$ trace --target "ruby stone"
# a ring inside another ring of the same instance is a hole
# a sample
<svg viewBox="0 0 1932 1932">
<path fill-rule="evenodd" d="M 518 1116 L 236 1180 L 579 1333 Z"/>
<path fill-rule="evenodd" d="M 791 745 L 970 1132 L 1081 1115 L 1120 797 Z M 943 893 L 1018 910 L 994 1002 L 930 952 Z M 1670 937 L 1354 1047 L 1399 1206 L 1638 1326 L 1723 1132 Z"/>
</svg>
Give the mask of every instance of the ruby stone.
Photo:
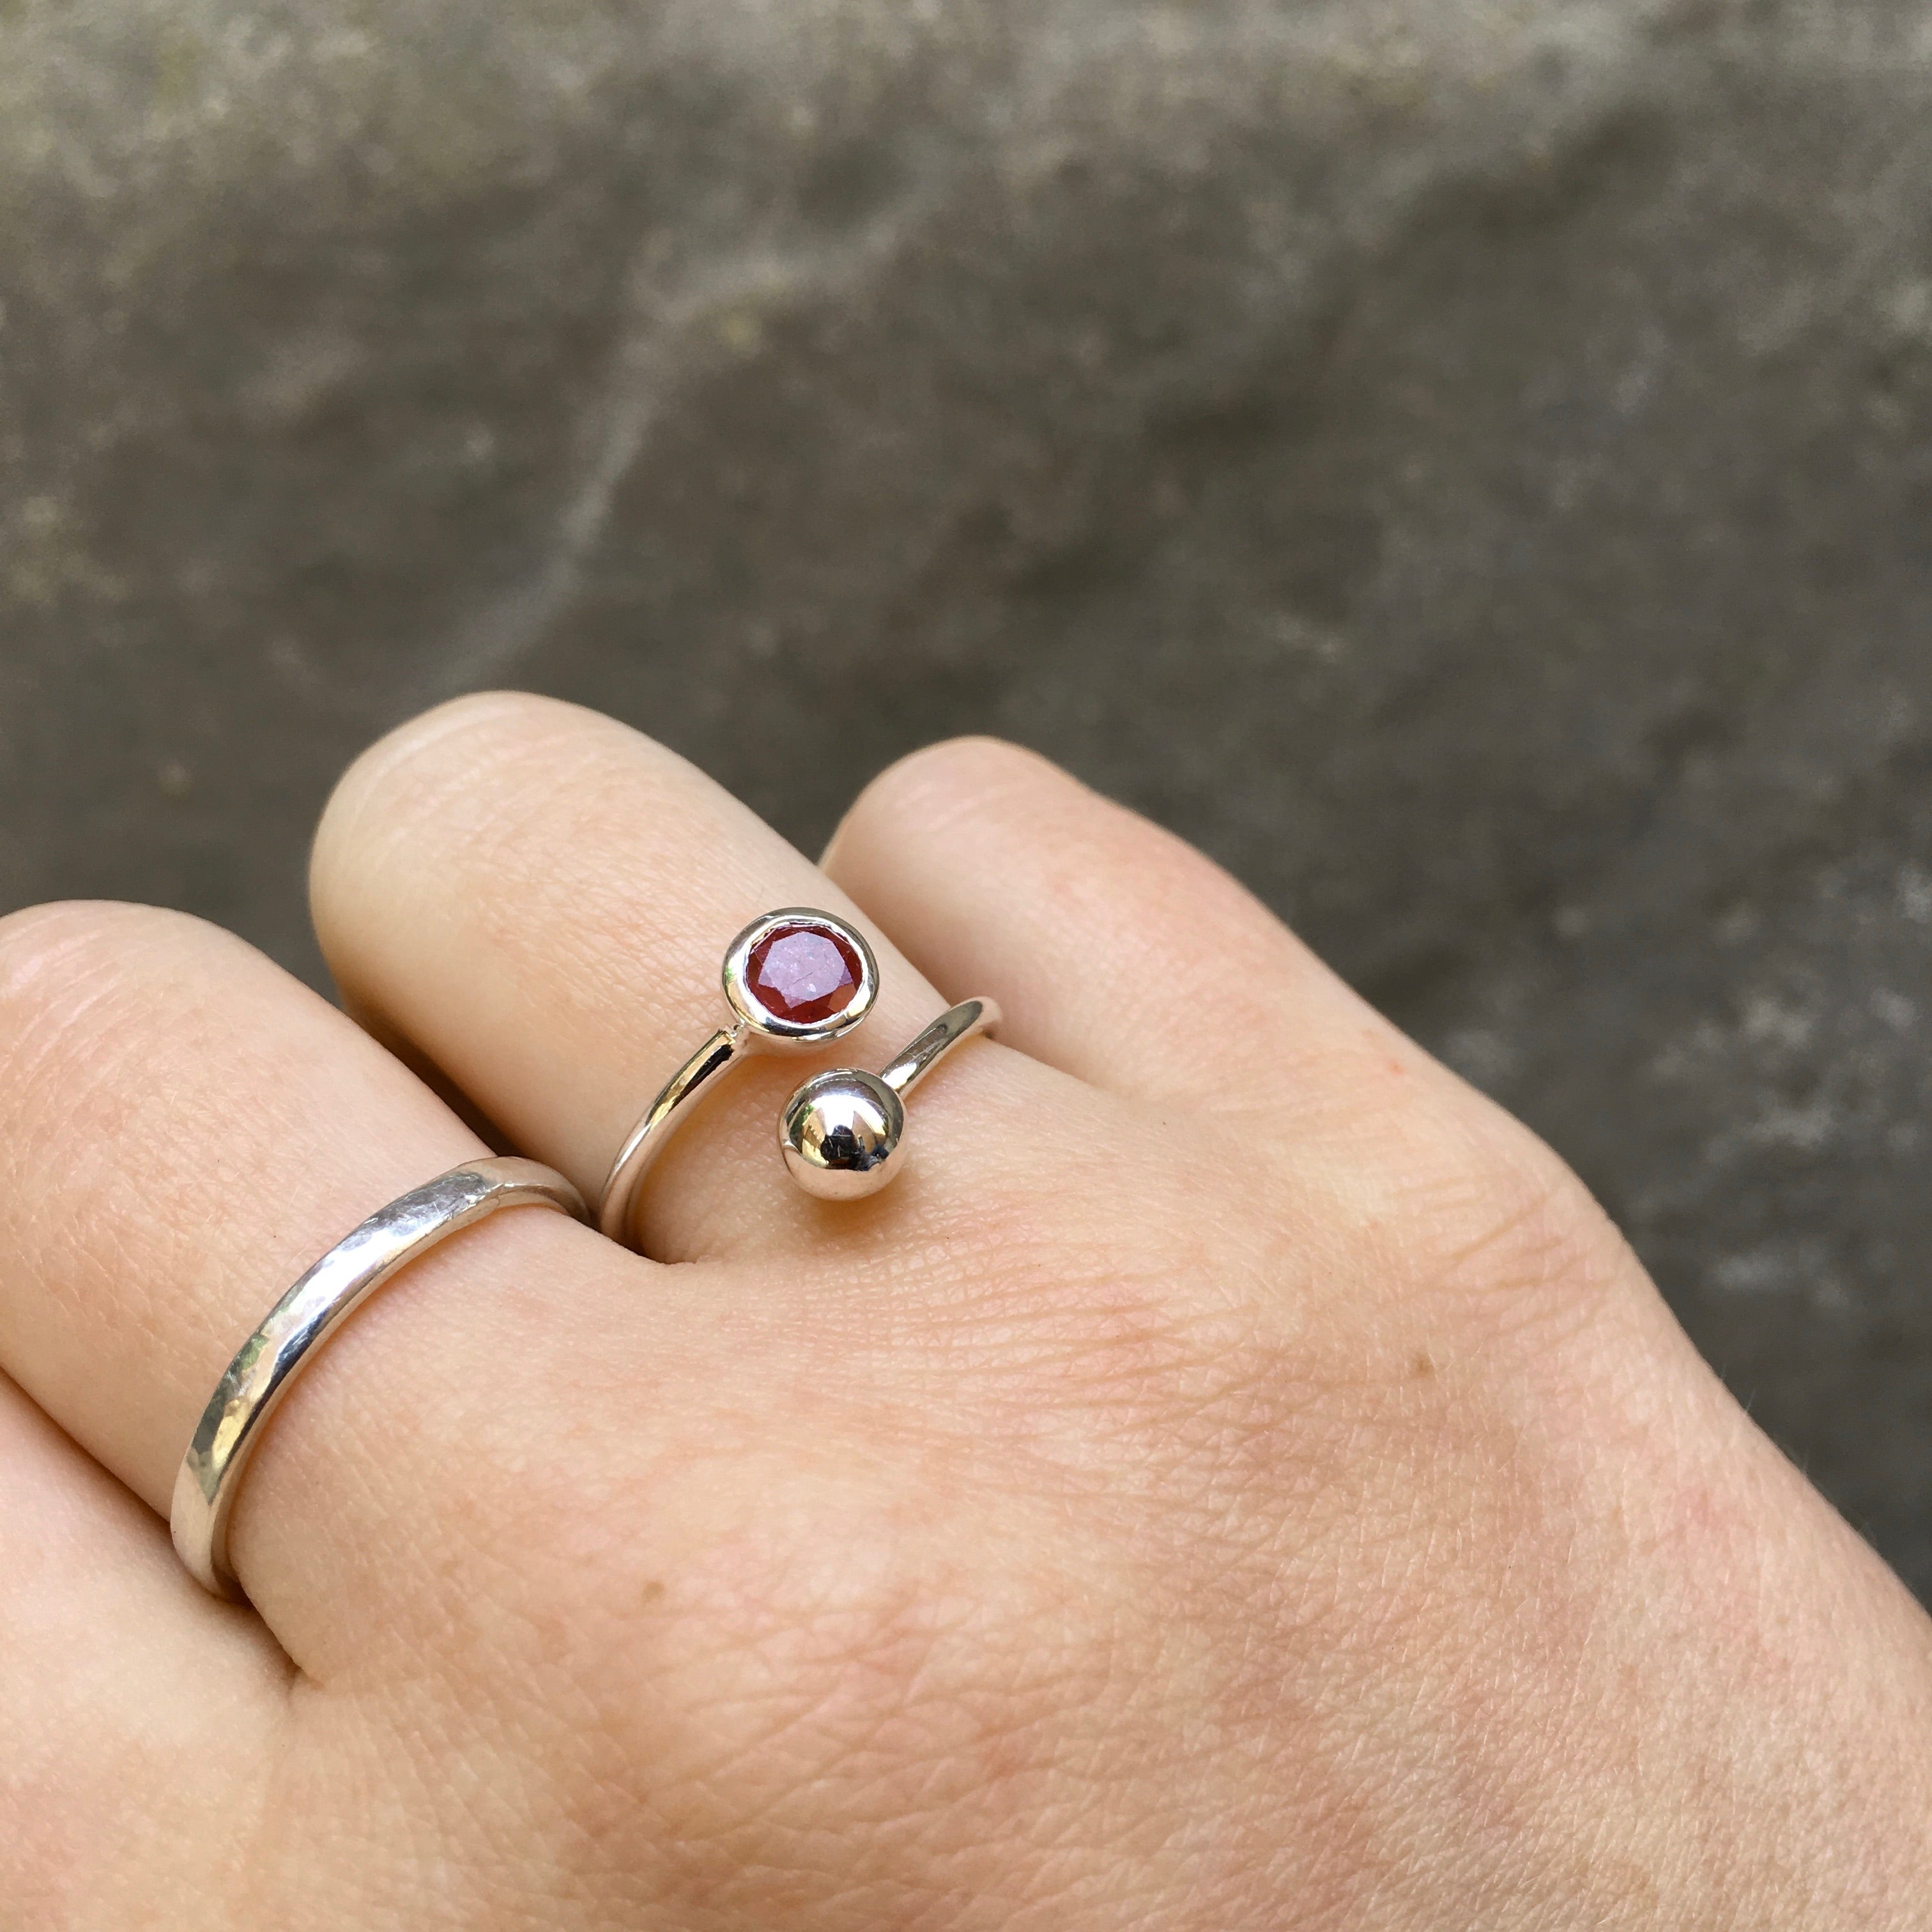
<svg viewBox="0 0 1932 1932">
<path fill-rule="evenodd" d="M 821 1024 L 844 1012 L 856 997 L 862 977 L 862 962 L 855 950 L 842 937 L 823 927 L 795 923 L 778 926 L 759 941 L 748 955 L 746 980 L 753 998 L 767 1013 L 782 1022 L 806 1025 Z"/>
</svg>

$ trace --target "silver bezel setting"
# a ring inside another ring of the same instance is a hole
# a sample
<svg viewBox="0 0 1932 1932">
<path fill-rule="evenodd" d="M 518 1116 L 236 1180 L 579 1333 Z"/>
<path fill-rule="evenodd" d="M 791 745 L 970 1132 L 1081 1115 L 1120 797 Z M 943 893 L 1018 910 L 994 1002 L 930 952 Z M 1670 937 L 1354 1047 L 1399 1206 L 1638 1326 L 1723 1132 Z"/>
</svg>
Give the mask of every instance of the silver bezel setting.
<svg viewBox="0 0 1932 1932">
<path fill-rule="evenodd" d="M 737 1018 L 761 1046 L 782 1051 L 802 1052 L 838 1039 L 862 1023 L 878 995 L 878 971 L 875 958 L 865 937 L 849 922 L 816 908 L 794 906 L 767 913 L 745 928 L 728 948 L 722 964 L 722 982 L 725 996 Z M 784 926 L 818 927 L 850 946 L 860 962 L 860 977 L 850 1004 L 838 1015 L 822 1022 L 800 1023 L 784 1020 L 766 1010 L 752 993 L 748 982 L 750 954 L 770 934 Z"/>
</svg>

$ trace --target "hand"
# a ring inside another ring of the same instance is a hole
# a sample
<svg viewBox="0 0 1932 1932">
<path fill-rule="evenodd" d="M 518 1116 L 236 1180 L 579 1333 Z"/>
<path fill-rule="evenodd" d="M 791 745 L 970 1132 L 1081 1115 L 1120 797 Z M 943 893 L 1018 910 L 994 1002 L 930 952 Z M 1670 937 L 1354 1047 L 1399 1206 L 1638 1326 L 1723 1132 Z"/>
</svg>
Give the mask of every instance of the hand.
<svg viewBox="0 0 1932 1932">
<path fill-rule="evenodd" d="M 378 746 L 346 778 L 321 828 L 313 877 L 320 932 L 358 1027 L 235 940 L 182 916 L 133 908 L 53 906 L 0 925 L 0 1922 L 13 1928 L 562 1928 L 766 1932 L 1299 1932 L 1299 1928 L 1904 1928 L 1932 1924 L 1932 1625 L 1724 1392 L 1581 1187 L 1546 1148 L 1394 1031 L 1202 858 L 1022 752 L 968 742 L 920 754 L 868 788 L 818 870 L 679 759 L 608 721 L 538 700 L 492 697 L 443 708 Z M 1006 1008 L 1003 1040 L 962 1048 L 913 1103 L 904 1177 L 872 1202 L 832 1207 L 788 1186 L 772 1139 L 796 1062 L 754 1061 L 671 1147 L 644 1198 L 650 1261 L 552 1214 L 506 1214 L 414 1264 L 328 1346 L 274 1420 L 240 1496 L 232 1548 L 253 1610 L 206 1598 L 176 1565 L 162 1520 L 184 1443 L 230 1354 L 292 1278 L 374 1208 L 480 1149 L 473 1120 L 596 1192 L 614 1148 L 667 1074 L 716 1022 L 722 945 L 768 907 L 856 908 L 882 962 L 879 1011 L 840 1058 L 877 1066 L 950 1000 L 986 992 Z"/>
</svg>

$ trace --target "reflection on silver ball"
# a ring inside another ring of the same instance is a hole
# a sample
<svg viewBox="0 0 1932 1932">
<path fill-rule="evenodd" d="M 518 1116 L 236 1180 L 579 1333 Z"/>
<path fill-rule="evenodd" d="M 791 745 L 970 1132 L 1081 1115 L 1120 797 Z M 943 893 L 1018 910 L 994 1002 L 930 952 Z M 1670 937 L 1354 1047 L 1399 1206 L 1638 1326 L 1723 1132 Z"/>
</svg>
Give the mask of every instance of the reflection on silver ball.
<svg viewBox="0 0 1932 1932">
<path fill-rule="evenodd" d="M 874 1193 L 886 1184 L 897 1169 L 892 1159 L 904 1130 L 904 1113 L 898 1096 L 878 1077 L 860 1070 L 835 1070 L 818 1075 L 800 1087 L 786 1107 L 779 1122 L 779 1144 L 791 1177 L 807 1192 L 824 1199 L 848 1200 Z"/>
</svg>

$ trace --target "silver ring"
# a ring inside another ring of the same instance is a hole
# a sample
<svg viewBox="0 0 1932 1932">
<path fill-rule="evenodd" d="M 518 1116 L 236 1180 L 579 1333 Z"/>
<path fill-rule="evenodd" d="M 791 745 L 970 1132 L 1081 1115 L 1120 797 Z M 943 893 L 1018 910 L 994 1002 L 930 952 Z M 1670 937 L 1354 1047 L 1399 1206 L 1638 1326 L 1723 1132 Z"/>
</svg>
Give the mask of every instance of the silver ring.
<svg viewBox="0 0 1932 1932">
<path fill-rule="evenodd" d="M 636 1246 L 635 1210 L 644 1176 L 674 1132 L 718 1086 L 721 1076 L 753 1052 L 803 1052 L 841 1037 L 861 1024 L 874 1003 L 878 985 L 878 966 L 866 940 L 849 922 L 814 908 L 785 908 L 767 914 L 741 932 L 724 955 L 722 986 L 733 1016 L 732 1024 L 712 1034 L 667 1083 L 626 1141 L 615 1160 L 603 1192 L 598 1221 L 604 1236 L 628 1245 Z"/>
<path fill-rule="evenodd" d="M 485 1158 L 465 1163 L 396 1199 L 372 1216 L 322 1257 L 280 1299 L 234 1357 L 200 1419 L 175 1481 L 170 1519 L 174 1546 L 187 1569 L 210 1592 L 241 1601 L 245 1596 L 228 1558 L 228 1528 L 238 1487 L 268 1421 L 315 1352 L 360 1305 L 410 1262 L 456 1232 L 506 1208 L 540 1205 L 588 1220 L 582 1198 L 564 1177 L 538 1162 L 516 1158 Z"/>
<path fill-rule="evenodd" d="M 778 1144 L 790 1175 L 806 1191 L 822 1199 L 848 1200 L 874 1194 L 887 1184 L 904 1163 L 895 1159 L 905 1127 L 904 1100 L 950 1052 L 967 1040 L 998 1028 L 1002 1016 L 996 1002 L 984 998 L 968 1000 L 952 1008 L 917 1036 L 883 1072 L 876 1076 L 860 1069 L 834 1069 L 818 1073 L 800 1087 L 782 1108 L 778 1123 Z"/>
</svg>

